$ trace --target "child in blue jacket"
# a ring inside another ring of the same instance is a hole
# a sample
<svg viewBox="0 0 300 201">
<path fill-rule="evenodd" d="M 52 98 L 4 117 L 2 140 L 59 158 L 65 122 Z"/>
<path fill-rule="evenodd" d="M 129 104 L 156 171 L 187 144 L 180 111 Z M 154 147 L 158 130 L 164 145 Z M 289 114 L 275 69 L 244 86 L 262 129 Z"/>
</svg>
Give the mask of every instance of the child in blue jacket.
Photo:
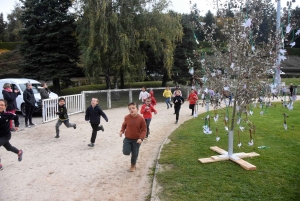
<svg viewBox="0 0 300 201">
<path fill-rule="evenodd" d="M 90 122 L 92 129 L 91 143 L 89 144 L 88 145 L 88 146 L 93 147 L 96 139 L 97 133 L 97 131 L 101 130 L 104 131 L 104 128 L 101 124 L 99 127 L 100 121 L 100 116 L 102 116 L 108 123 L 108 119 L 106 115 L 98 105 L 98 99 L 96 98 L 92 98 L 91 103 L 91 105 L 87 108 L 85 118 L 86 121 Z"/>
</svg>

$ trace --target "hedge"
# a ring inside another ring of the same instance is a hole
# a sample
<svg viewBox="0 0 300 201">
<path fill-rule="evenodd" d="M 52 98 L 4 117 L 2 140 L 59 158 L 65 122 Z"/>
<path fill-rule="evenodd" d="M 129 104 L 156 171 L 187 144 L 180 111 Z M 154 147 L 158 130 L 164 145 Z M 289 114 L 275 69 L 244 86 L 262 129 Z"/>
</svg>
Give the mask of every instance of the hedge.
<svg viewBox="0 0 300 201">
<path fill-rule="evenodd" d="M 18 48 L 22 42 L 0 42 L 0 49 L 6 49 L 12 51 L 10 50 L 14 50 Z"/>
<path fill-rule="evenodd" d="M 285 48 L 287 51 L 288 55 L 291 55 L 300 56 L 300 48 Z"/>
</svg>

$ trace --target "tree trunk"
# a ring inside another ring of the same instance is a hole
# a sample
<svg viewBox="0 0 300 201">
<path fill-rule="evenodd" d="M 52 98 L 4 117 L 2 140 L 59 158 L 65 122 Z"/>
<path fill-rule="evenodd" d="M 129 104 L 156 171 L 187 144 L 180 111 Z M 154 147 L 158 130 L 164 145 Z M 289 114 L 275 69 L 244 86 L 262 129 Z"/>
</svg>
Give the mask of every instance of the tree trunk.
<svg viewBox="0 0 300 201">
<path fill-rule="evenodd" d="M 162 80 L 162 87 L 166 87 L 167 83 L 169 79 L 169 76 L 167 71 L 165 68 L 164 73 Z"/>
<path fill-rule="evenodd" d="M 53 90 L 56 94 L 60 95 L 61 93 L 60 83 L 60 79 L 58 78 L 53 78 Z"/>
<path fill-rule="evenodd" d="M 123 70 L 121 70 L 120 75 L 120 87 L 122 90 L 125 86 L 124 79 L 124 75 Z"/>
<path fill-rule="evenodd" d="M 111 88 L 110 84 L 111 85 L 110 81 L 110 77 L 109 74 L 105 74 L 105 76 L 106 88 L 109 89 Z"/>
</svg>

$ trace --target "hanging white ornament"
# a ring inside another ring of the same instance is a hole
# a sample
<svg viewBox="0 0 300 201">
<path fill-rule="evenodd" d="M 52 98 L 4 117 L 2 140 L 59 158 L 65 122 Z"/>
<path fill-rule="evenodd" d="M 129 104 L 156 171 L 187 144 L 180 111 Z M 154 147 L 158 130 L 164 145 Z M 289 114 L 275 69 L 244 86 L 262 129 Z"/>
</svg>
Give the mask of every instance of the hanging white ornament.
<svg viewBox="0 0 300 201">
<path fill-rule="evenodd" d="M 295 44 L 297 43 L 293 42 L 289 44 L 291 47 L 291 49 L 294 45 L 295 47 Z"/>
<path fill-rule="evenodd" d="M 298 32 L 295 33 L 296 37 L 298 35 L 300 35 L 300 29 L 296 31 Z"/>
<path fill-rule="evenodd" d="M 287 34 L 290 33 L 291 29 L 292 29 L 289 23 L 288 26 L 286 28 L 286 32 Z"/>
<path fill-rule="evenodd" d="M 248 143 L 249 146 L 253 146 L 254 144 L 253 139 L 249 142 Z"/>
<path fill-rule="evenodd" d="M 241 126 L 239 127 L 242 132 L 244 131 L 244 127 Z"/>
<path fill-rule="evenodd" d="M 240 148 L 242 144 L 241 141 L 239 144 L 238 142 L 238 147 Z"/>
<path fill-rule="evenodd" d="M 192 76 L 194 73 L 194 68 L 192 66 L 189 70 L 189 72 Z"/>
<path fill-rule="evenodd" d="M 246 20 L 244 21 L 246 22 L 242 23 L 242 26 L 244 26 L 244 28 L 250 27 L 251 26 L 251 22 L 252 20 L 253 19 L 249 18 Z"/>
<path fill-rule="evenodd" d="M 220 137 L 216 137 L 216 138 L 217 143 L 220 139 Z"/>
<path fill-rule="evenodd" d="M 286 50 L 284 49 L 279 49 L 280 54 L 284 55 L 286 52 Z"/>
<path fill-rule="evenodd" d="M 284 124 L 284 129 L 287 130 L 288 126 L 287 128 L 287 124 Z"/>
</svg>

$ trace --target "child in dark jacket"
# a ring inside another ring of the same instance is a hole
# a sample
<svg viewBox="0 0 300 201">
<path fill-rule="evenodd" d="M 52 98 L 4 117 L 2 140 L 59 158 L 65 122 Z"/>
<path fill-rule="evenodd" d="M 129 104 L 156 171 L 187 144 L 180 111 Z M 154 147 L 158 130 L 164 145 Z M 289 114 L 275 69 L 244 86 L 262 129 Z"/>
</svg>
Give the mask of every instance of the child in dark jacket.
<svg viewBox="0 0 300 201">
<path fill-rule="evenodd" d="M 57 122 L 55 128 L 56 126 L 56 134 L 55 138 L 59 138 L 60 137 L 59 134 L 59 127 L 63 122 L 67 128 L 72 127 L 75 129 L 76 129 L 76 124 L 70 123 L 69 124 L 69 120 L 66 106 L 65 105 L 65 99 L 63 98 L 59 98 L 58 108 L 58 112 L 55 113 L 60 116 L 59 117 L 59 118 Z"/>
<path fill-rule="evenodd" d="M 9 126 L 10 123 L 9 122 L 10 120 L 14 120 L 15 126 L 15 130 L 18 130 L 19 125 L 18 116 L 14 114 L 6 112 L 5 113 L 6 106 L 7 108 L 7 103 L 5 100 L 1 99 L 0 100 L 0 147 L 3 146 L 8 151 L 9 151 L 13 152 L 18 155 L 18 161 L 21 161 L 22 159 L 23 151 L 21 148 L 20 150 L 10 144 L 9 140 L 11 139 L 11 132 Z M 1 162 L 1 158 L 0 160 L 0 170 L 4 169 L 3 168 Z"/>
<path fill-rule="evenodd" d="M 151 98 L 147 98 L 145 102 L 146 103 L 142 105 L 140 112 L 143 116 L 145 120 L 147 126 L 147 130 L 145 139 L 147 139 L 150 133 L 150 128 L 149 128 L 152 117 L 152 112 L 154 112 L 154 114 L 157 114 L 157 111 L 156 110 L 151 103 Z"/>
<path fill-rule="evenodd" d="M 179 123 L 178 122 L 180 109 L 182 104 L 184 103 L 184 99 L 181 95 L 181 91 L 177 90 L 175 93 L 175 97 L 173 99 L 174 107 L 176 116 L 176 120 L 175 124 Z"/>
<path fill-rule="evenodd" d="M 92 129 L 92 134 L 90 144 L 88 144 L 88 146 L 93 147 L 96 139 L 97 133 L 97 131 L 101 130 L 104 131 L 104 128 L 101 124 L 99 127 L 100 121 L 100 116 L 102 116 L 108 123 L 108 119 L 106 115 L 98 105 L 98 99 L 96 98 L 92 98 L 91 103 L 91 105 L 87 108 L 85 118 L 85 120 L 90 122 Z"/>
</svg>

